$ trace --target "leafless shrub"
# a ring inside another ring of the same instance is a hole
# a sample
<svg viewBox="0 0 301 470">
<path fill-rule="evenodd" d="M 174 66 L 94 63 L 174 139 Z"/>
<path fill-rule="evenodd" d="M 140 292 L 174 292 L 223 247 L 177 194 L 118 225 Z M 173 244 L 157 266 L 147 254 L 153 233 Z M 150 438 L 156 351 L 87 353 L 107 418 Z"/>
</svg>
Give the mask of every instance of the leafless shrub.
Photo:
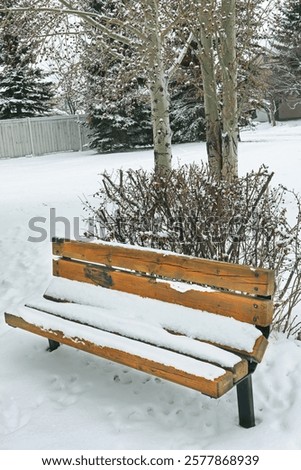
<svg viewBox="0 0 301 470">
<path fill-rule="evenodd" d="M 301 326 L 294 314 L 294 309 L 301 299 L 301 259 L 300 242 L 301 204 L 299 195 L 280 186 L 270 188 L 272 176 L 263 165 L 258 172 L 253 172 L 230 183 L 223 181 L 218 183 L 210 174 L 207 166 L 190 165 L 182 167 L 163 176 L 155 173 L 142 170 L 120 170 L 112 176 L 105 172 L 102 176 L 102 186 L 94 196 L 96 202 L 94 206 L 88 201 L 84 201 L 85 208 L 94 221 L 94 227 L 88 235 L 105 240 L 162 249 L 199 257 L 274 269 L 276 273 L 277 289 L 275 300 L 275 312 L 274 327 L 288 334 L 298 334 Z M 296 223 L 292 225 L 288 222 L 285 199 L 289 193 L 294 198 L 296 210 Z"/>
</svg>

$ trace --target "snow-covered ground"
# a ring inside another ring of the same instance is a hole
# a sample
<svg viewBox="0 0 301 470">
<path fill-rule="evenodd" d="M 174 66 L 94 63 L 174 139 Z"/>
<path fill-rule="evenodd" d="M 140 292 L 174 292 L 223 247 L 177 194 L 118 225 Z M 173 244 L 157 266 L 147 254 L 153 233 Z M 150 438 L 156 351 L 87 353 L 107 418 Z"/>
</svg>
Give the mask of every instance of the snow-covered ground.
<svg viewBox="0 0 301 470">
<path fill-rule="evenodd" d="M 21 303 L 29 296 L 44 292 L 49 282 L 51 270 L 50 235 L 51 216 L 66 217 L 73 224 L 73 217 L 83 217 L 81 199 L 84 195 L 89 197 L 97 190 L 101 171 L 121 168 L 152 168 L 153 159 L 151 150 L 109 155 L 97 155 L 92 152 L 56 154 L 39 157 L 0 160 L 0 222 L 1 226 L 0 257 L 0 449 L 226 449 L 301 449 L 301 342 L 273 334 L 266 356 L 254 375 L 254 390 L 257 427 L 247 430 L 238 426 L 235 389 L 217 401 L 193 391 L 67 347 L 62 347 L 50 354 L 46 352 L 46 341 L 40 337 L 6 326 L 3 319 L 3 311 L 13 311 L 13 304 Z M 275 172 L 274 183 L 280 182 L 301 192 L 301 122 L 295 121 L 272 128 L 267 124 L 260 125 L 256 131 L 244 131 L 239 149 L 240 173 L 256 169 L 263 163 Z M 174 146 L 174 160 L 182 164 L 206 158 L 205 145 L 201 143 Z M 38 243 L 28 242 L 28 236 L 39 237 L 28 227 L 29 219 L 40 217 L 35 225 L 47 230 L 47 240 Z M 56 221 L 57 235 L 64 235 L 64 223 Z"/>
</svg>

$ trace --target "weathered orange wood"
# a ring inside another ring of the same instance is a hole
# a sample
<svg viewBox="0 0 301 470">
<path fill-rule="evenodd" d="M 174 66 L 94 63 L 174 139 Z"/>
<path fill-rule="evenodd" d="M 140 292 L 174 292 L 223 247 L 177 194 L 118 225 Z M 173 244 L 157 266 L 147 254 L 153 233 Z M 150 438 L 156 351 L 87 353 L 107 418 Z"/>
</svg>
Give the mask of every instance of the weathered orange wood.
<svg viewBox="0 0 301 470">
<path fill-rule="evenodd" d="M 256 341 L 253 349 L 251 352 L 229 347 L 229 346 L 222 345 L 215 343 L 209 343 L 231 352 L 240 356 L 247 359 L 251 359 L 257 363 L 260 363 L 263 357 L 265 352 L 268 345 L 268 341 L 262 334 Z"/>
<path fill-rule="evenodd" d="M 101 286 L 106 288 L 134 294 L 145 297 L 215 313 L 225 316 L 232 317 L 241 321 L 262 326 L 266 326 L 270 324 L 272 320 L 273 310 L 273 304 L 271 300 L 263 299 L 220 291 L 208 291 L 191 290 L 184 292 L 180 292 L 172 287 L 168 281 L 157 280 L 149 276 L 123 271 L 118 271 L 107 267 L 94 265 L 80 261 L 68 260 L 62 258 L 53 262 L 53 274 L 57 276 Z"/>
<path fill-rule="evenodd" d="M 246 360 L 243 360 L 239 362 L 231 369 L 224 368 L 227 370 L 230 370 L 233 374 L 233 380 L 234 384 L 240 380 L 248 374 L 248 364 Z"/>
<path fill-rule="evenodd" d="M 93 354 L 136 369 L 144 372 L 176 383 L 199 391 L 206 395 L 216 398 L 221 396 L 233 387 L 233 374 L 228 371 L 218 378 L 212 381 L 204 378 L 196 376 L 181 370 L 135 355 L 119 350 L 94 344 L 82 338 L 73 338 L 65 337 L 64 333 L 60 331 L 46 330 L 39 326 L 29 323 L 22 318 L 6 312 L 5 317 L 6 323 L 13 327 L 17 327 L 33 333 Z"/>
<path fill-rule="evenodd" d="M 111 245 L 107 243 L 93 243 L 74 241 L 56 240 L 53 244 L 53 254 L 59 256 L 128 269 L 194 283 L 207 285 L 263 296 L 272 296 L 275 288 L 275 280 L 273 271 L 259 268 L 254 269 L 246 266 L 197 258 L 154 251 L 119 245 Z"/>
<path fill-rule="evenodd" d="M 254 346 L 254 348 L 252 354 L 249 356 L 257 362 L 260 363 L 264 355 L 268 345 L 269 344 L 267 339 L 262 335 L 257 340 Z M 244 356 L 247 357 L 246 353 Z"/>
</svg>

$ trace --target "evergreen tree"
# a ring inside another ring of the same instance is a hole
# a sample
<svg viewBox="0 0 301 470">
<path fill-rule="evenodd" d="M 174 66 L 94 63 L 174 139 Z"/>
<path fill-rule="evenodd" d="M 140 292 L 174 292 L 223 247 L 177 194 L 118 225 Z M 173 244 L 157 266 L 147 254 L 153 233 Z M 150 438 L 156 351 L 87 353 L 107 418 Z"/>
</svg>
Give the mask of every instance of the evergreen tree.
<svg viewBox="0 0 301 470">
<path fill-rule="evenodd" d="M 152 145 L 152 131 L 151 112 L 149 102 L 147 89 L 143 78 L 137 80 L 132 77 L 131 73 L 127 74 L 119 60 L 110 60 L 103 50 L 102 55 L 102 60 L 98 63 L 90 64 L 88 68 L 88 101 L 90 104 L 90 126 L 93 131 L 92 138 L 90 144 L 91 148 L 96 148 L 102 152 L 106 151 L 127 150 L 137 147 L 144 147 Z"/>
<path fill-rule="evenodd" d="M 47 81 L 45 73 L 35 63 L 35 59 L 33 50 L 34 45 L 27 42 L 15 29 L 13 19 L 10 15 L 2 14 L 0 18 L 0 119 L 5 119 L 41 116 L 50 112 L 51 108 L 51 101 L 53 97 L 52 85 Z"/>
<path fill-rule="evenodd" d="M 126 150 L 145 147 L 152 145 L 152 129 L 149 105 L 144 107 L 140 105 L 134 106 L 132 112 L 129 112 L 126 107 L 122 108 L 122 104 L 118 102 L 118 108 L 113 112 L 108 112 L 108 108 L 102 105 L 95 106 L 93 112 L 90 123 L 93 130 L 94 130 L 92 139 L 90 143 L 90 148 L 96 148 L 101 152 L 121 150 Z"/>
<path fill-rule="evenodd" d="M 301 4 L 300 0 L 287 0 L 286 2 L 282 3 L 276 16 L 276 25 L 274 29 L 275 37 L 275 41 L 274 45 L 279 52 L 284 60 L 284 57 L 291 68 L 295 69 L 300 67 L 301 30 Z"/>
<path fill-rule="evenodd" d="M 301 98 L 301 4 L 300 0 L 288 0 L 280 4 L 279 11 L 275 14 L 273 32 L 273 41 L 272 45 L 273 51 L 272 68 L 271 92 L 276 100 L 290 96 Z"/>
<path fill-rule="evenodd" d="M 236 4 L 237 28 L 237 51 L 238 73 L 237 88 L 238 96 L 238 115 L 240 124 L 245 125 L 252 117 L 257 109 L 266 107 L 266 93 L 269 88 L 269 74 L 264 59 L 266 55 L 263 44 L 265 44 L 267 32 L 264 27 L 270 17 L 272 5 L 267 5 L 267 2 L 260 0 L 248 0 L 247 5 L 245 0 L 237 0 Z"/>
<path fill-rule="evenodd" d="M 173 90 L 171 94 L 171 110 L 170 117 L 172 133 L 172 142 L 175 143 L 194 142 L 206 139 L 205 128 L 205 120 L 204 105 L 194 86 L 183 84 Z"/>
</svg>

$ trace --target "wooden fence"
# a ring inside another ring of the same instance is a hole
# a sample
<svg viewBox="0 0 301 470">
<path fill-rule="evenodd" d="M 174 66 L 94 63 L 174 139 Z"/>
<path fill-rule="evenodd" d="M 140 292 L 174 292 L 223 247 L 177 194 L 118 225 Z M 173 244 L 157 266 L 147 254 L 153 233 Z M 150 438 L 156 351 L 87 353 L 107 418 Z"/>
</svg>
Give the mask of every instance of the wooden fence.
<svg viewBox="0 0 301 470">
<path fill-rule="evenodd" d="M 0 120 L 0 157 L 10 158 L 31 155 L 36 156 L 54 152 L 67 151 L 77 151 L 82 150 L 87 146 L 89 138 L 88 135 L 88 129 L 84 126 L 85 116 L 76 116 L 57 116 L 34 118 L 4 120 Z"/>
</svg>

